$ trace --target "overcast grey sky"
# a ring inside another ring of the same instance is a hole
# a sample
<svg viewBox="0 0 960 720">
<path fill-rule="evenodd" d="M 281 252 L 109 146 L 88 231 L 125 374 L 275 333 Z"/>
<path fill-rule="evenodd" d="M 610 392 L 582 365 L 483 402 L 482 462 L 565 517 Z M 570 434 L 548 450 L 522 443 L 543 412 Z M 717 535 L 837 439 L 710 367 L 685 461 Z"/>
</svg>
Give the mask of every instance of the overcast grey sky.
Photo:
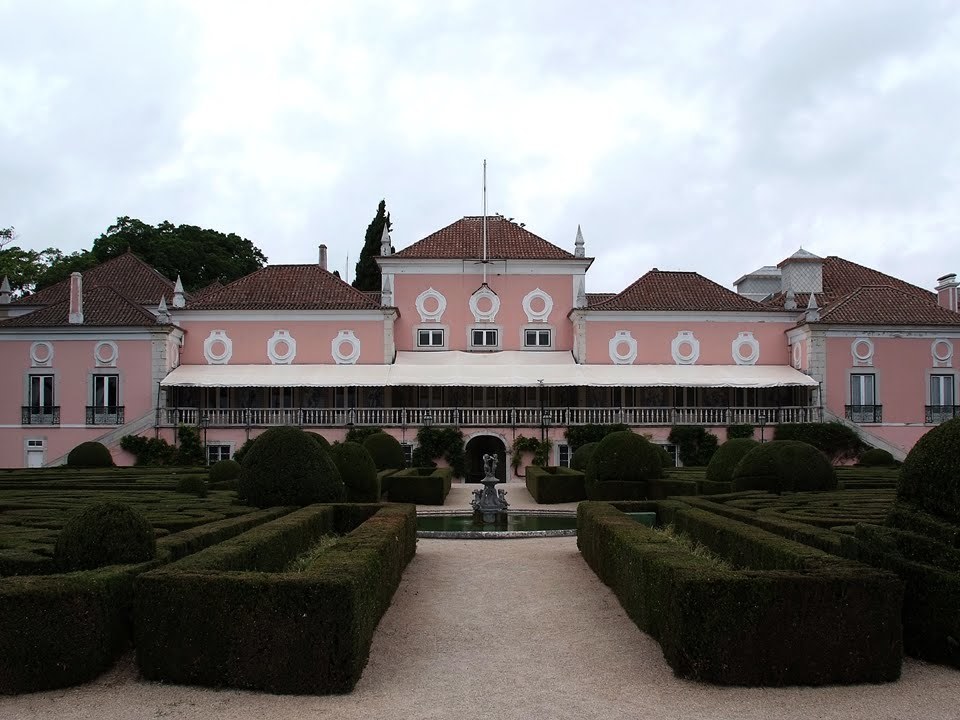
<svg viewBox="0 0 960 720">
<path fill-rule="evenodd" d="M 0 227 L 14 225 L 23 247 L 85 248 L 120 215 L 198 225 L 244 235 L 275 263 L 315 262 L 319 242 L 330 246 L 331 264 L 341 268 L 348 251 L 353 265 L 379 199 L 386 198 L 398 249 L 481 207 L 481 163 L 488 158 L 488 209 L 526 223 L 528 229 L 571 251 L 578 222 L 595 261 L 587 289 L 617 291 L 652 267 L 695 270 L 725 285 L 761 264 L 776 263 L 801 245 L 815 253 L 840 255 L 932 289 L 937 276 L 960 268 L 960 2 L 927 0 L 592 2 L 497 0 L 284 2 L 0 0 Z"/>
</svg>

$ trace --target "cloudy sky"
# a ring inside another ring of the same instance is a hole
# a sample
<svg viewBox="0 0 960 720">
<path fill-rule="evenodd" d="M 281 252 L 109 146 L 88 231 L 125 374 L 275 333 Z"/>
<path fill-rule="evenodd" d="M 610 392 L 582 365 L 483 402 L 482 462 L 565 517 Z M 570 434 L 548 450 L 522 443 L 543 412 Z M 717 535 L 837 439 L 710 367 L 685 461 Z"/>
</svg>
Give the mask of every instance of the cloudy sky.
<svg viewBox="0 0 960 720">
<path fill-rule="evenodd" d="M 481 213 L 481 160 L 488 159 L 488 210 L 516 218 L 537 234 L 571 250 L 579 222 L 594 262 L 588 290 L 618 290 L 650 268 L 696 270 L 726 285 L 759 265 L 777 262 L 801 245 L 817 253 L 841 255 L 932 289 L 938 276 L 960 267 L 960 3 L 929 0 L 592 2 L 499 0 L 285 2 L 0 0 L 0 227 L 14 225 L 22 247 L 85 248 L 119 216 L 204 226 L 247 236 L 275 263 L 315 262 L 319 242 L 328 244 L 334 267 L 356 257 L 379 199 L 386 198 L 398 249 L 463 216 Z"/>
</svg>

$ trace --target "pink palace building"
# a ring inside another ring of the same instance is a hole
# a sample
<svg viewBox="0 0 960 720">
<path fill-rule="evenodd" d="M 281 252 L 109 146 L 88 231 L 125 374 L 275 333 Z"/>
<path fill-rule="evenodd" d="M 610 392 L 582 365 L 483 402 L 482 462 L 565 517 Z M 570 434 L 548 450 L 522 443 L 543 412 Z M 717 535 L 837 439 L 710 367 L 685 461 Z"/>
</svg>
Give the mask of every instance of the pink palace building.
<svg viewBox="0 0 960 720">
<path fill-rule="evenodd" d="M 227 457 L 246 440 L 275 425 L 298 425 L 338 441 L 353 426 L 381 426 L 412 450 L 421 425 L 461 427 L 466 441 L 469 480 L 480 471 L 482 453 L 497 452 L 500 470 L 510 480 L 509 450 L 516 435 L 551 438 L 554 464 L 569 461 L 564 432 L 569 425 L 622 422 L 664 444 L 672 425 L 703 425 L 724 440 L 727 425 L 785 423 L 838 420 L 850 424 L 869 444 L 887 449 L 900 459 L 929 427 L 958 415 L 955 349 L 960 342 L 956 275 L 941 276 L 934 293 L 836 256 L 819 257 L 805 250 L 742 276 L 731 291 L 697 273 L 650 270 L 619 293 L 588 293 L 589 258 L 579 229 L 571 252 L 500 216 L 465 217 L 395 253 L 385 232 L 378 261 L 383 273 L 381 293 L 359 292 L 328 271 L 324 245 L 317 264 L 269 266 L 231 283 L 190 293 L 129 253 L 25 298 L 12 298 L 6 281 L 0 289 L 0 343 L 5 369 L 0 378 L 0 467 L 57 465 L 81 441 L 96 439 L 110 447 L 119 465 L 133 462 L 118 444 L 126 433 L 174 438 L 179 423 L 199 426 L 211 461 Z"/>
</svg>

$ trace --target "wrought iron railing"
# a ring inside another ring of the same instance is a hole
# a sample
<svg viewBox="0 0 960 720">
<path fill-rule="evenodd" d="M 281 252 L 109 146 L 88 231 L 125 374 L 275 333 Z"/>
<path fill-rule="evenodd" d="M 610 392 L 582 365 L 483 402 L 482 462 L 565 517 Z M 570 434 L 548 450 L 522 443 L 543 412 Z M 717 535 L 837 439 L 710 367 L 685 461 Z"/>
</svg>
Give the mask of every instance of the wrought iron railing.
<svg viewBox="0 0 960 720">
<path fill-rule="evenodd" d="M 532 427 L 622 423 L 632 426 L 657 426 L 690 425 L 722 426 L 736 424 L 760 424 L 761 414 L 766 424 L 814 422 L 823 420 L 821 408 L 805 406 L 782 407 L 683 408 L 665 407 L 586 407 L 458 408 L 444 407 L 422 408 L 194 408 L 184 407 L 162 408 L 160 415 L 161 424 L 169 427 L 182 424 L 212 427 L 256 427 L 286 425 L 310 427 L 343 427 L 352 425 L 390 427 L 433 425 L 477 427 Z"/>
<path fill-rule="evenodd" d="M 856 423 L 882 423 L 882 405 L 845 405 L 845 418 Z"/>
<path fill-rule="evenodd" d="M 960 406 L 956 405 L 927 405 L 925 408 L 925 423 L 930 424 L 938 424 L 955 418 L 960 417 Z"/>
<path fill-rule="evenodd" d="M 86 406 L 86 419 L 85 421 L 87 425 L 121 425 L 125 424 L 124 406 Z"/>
<path fill-rule="evenodd" d="M 60 425 L 60 406 L 22 406 L 21 424 L 26 425 Z"/>
</svg>

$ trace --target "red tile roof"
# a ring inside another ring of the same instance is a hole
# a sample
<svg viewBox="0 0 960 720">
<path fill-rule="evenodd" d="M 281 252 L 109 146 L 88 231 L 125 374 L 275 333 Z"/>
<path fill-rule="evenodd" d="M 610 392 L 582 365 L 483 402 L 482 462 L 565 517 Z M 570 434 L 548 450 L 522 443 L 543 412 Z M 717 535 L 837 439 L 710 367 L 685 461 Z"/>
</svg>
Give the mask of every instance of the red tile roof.
<svg viewBox="0 0 960 720">
<path fill-rule="evenodd" d="M 960 326 L 960 314 L 946 309 L 914 293 L 888 285 L 864 285 L 830 303 L 820 314 L 819 324 L 862 325 L 945 325 Z"/>
<path fill-rule="evenodd" d="M 615 297 L 617 293 L 586 293 L 587 302 L 587 306 L 590 307 Z"/>
<path fill-rule="evenodd" d="M 187 306 L 191 310 L 353 310 L 378 309 L 380 305 L 367 295 L 315 264 L 300 265 L 274 265 L 265 267 L 201 297 Z"/>
<path fill-rule="evenodd" d="M 224 286 L 218 279 L 208 285 L 195 291 L 189 295 L 189 302 L 195 302 L 209 294 L 215 291 L 222 289 Z"/>
<path fill-rule="evenodd" d="M 89 289 L 83 286 L 82 295 L 83 325 L 68 323 L 69 300 L 48 305 L 26 314 L 8 319 L 0 324 L 0 328 L 17 327 L 154 327 L 158 325 L 156 317 L 137 303 L 111 287 L 100 285 Z"/>
<path fill-rule="evenodd" d="M 654 269 L 644 275 L 620 293 L 607 300 L 589 306 L 589 310 L 660 311 L 688 311 L 721 312 L 725 311 L 770 312 L 770 308 L 734 292 L 694 272 L 661 271 Z"/>
<path fill-rule="evenodd" d="M 175 283 L 161 274 L 130 251 L 98 265 L 82 273 L 83 287 L 84 292 L 99 286 L 112 287 L 136 303 L 143 305 L 157 306 L 162 296 L 166 296 L 168 304 L 171 300 Z M 11 304 L 28 305 L 50 305 L 69 299 L 70 278 L 66 278 L 33 294 L 19 298 Z"/>
<path fill-rule="evenodd" d="M 449 259 L 475 259 L 483 257 L 483 216 L 467 216 L 441 229 L 394 254 L 397 258 Z M 487 216 L 487 257 L 491 259 L 520 259 L 527 260 L 558 259 L 574 259 L 574 255 L 527 230 L 518 224 L 500 216 Z"/>
</svg>

